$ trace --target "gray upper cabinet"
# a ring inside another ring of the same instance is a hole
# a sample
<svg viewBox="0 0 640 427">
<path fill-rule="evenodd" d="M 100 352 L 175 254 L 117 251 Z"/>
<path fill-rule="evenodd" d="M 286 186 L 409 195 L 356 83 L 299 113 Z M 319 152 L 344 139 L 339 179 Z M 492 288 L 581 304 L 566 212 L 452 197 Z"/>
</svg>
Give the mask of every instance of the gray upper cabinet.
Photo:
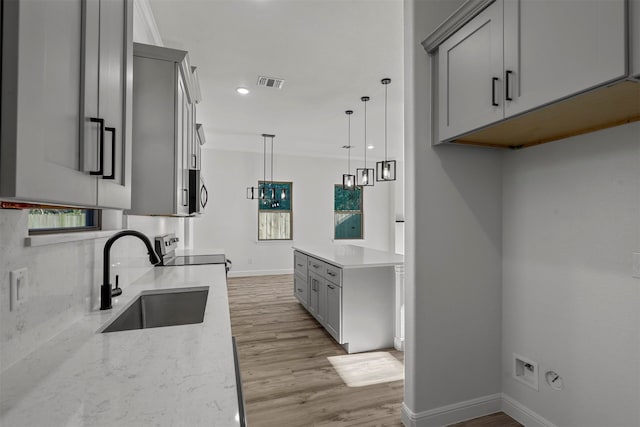
<svg viewBox="0 0 640 427">
<path fill-rule="evenodd" d="M 638 27 L 638 0 L 631 0 L 630 15 L 627 0 L 560 1 L 538 0 L 469 0 L 423 42 L 424 48 L 434 56 L 434 121 L 437 125 L 433 143 L 451 142 L 516 148 L 533 145 L 639 119 L 638 86 L 625 81 L 629 75 L 629 66 L 635 74 L 640 72 L 639 46 L 640 34 Z M 632 32 L 627 31 L 629 15 Z M 608 90 L 612 83 L 621 84 Z"/>
<path fill-rule="evenodd" d="M 440 100 L 439 107 L 439 139 L 445 140 L 471 130 L 494 122 L 503 118 L 503 103 L 500 92 L 501 86 L 499 78 L 502 74 L 503 64 L 503 0 L 498 0 L 483 11 L 441 45 L 438 54 L 438 96 Z"/>
<path fill-rule="evenodd" d="M 630 59 L 630 75 L 639 80 L 640 80 L 640 0 L 629 0 L 629 13 L 630 35 L 629 51 L 631 56 Z"/>
<path fill-rule="evenodd" d="M 189 192 L 190 146 L 196 138 L 192 84 L 188 53 L 184 51 L 156 46 L 134 43 L 134 74 L 133 97 L 133 138 L 135 142 L 133 146 L 132 203 L 130 213 L 145 215 L 168 215 L 185 216 L 189 215 Z"/>
<path fill-rule="evenodd" d="M 627 73 L 626 60 L 626 0 L 572 1 L 504 0 L 504 73 L 499 76 L 504 86 L 502 96 L 506 118 L 543 105 L 625 77 Z"/>
<path fill-rule="evenodd" d="M 83 127 L 82 132 L 83 168 L 85 172 L 98 175 L 98 206 L 113 207 L 125 209 L 130 207 L 131 195 L 131 143 L 132 129 L 131 116 L 133 63 L 132 22 L 132 2 L 124 0 L 84 0 L 84 56 L 82 112 Z"/>
<path fill-rule="evenodd" d="M 0 168 L 0 197 L 23 201 L 77 206 L 122 208 L 127 206 L 129 202 L 126 174 L 126 146 L 129 140 L 123 130 L 128 124 L 131 110 L 127 108 L 127 92 L 130 88 L 127 72 L 131 70 L 127 55 L 127 46 L 131 55 L 132 2 L 128 0 L 94 2 L 77 0 L 36 0 L 28 1 L 2 0 L 2 104 Z M 89 144 L 83 132 L 84 113 L 83 98 L 87 84 L 98 86 L 107 80 L 118 80 L 118 84 L 110 89 L 116 97 L 111 106 L 121 137 L 117 149 L 117 174 L 118 198 L 108 197 L 111 190 L 104 188 L 105 173 L 94 175 L 90 173 L 100 155 L 97 138 Z M 101 49 L 88 36 L 87 30 L 103 10 L 103 3 L 109 5 L 109 30 L 101 28 L 100 33 L 113 38 L 113 59 L 108 63 L 99 61 L 91 66 L 84 62 Z M 85 159 L 89 157 L 87 146 L 92 144 L 94 163 L 89 167 Z M 93 67 L 95 73 L 89 78 L 85 78 L 88 67 Z"/>
</svg>

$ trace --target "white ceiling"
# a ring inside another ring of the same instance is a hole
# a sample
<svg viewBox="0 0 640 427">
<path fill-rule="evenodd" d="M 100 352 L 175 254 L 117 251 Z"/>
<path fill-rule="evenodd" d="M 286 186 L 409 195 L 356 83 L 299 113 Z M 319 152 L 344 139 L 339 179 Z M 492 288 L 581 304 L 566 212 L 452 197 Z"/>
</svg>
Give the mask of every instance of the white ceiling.
<svg viewBox="0 0 640 427">
<path fill-rule="evenodd" d="M 403 132 L 403 0 L 149 0 L 164 45 L 189 51 L 191 62 L 198 67 L 203 100 L 198 106 L 197 121 L 204 124 L 208 148 L 262 152 L 262 132 L 275 134 L 275 152 L 317 156 L 346 157 L 345 150 L 340 148 L 347 143 L 347 109 L 353 109 L 352 124 L 352 158 L 362 158 L 364 138 L 363 103 L 359 100 L 364 94 L 372 98 L 367 104 L 367 141 L 376 147 L 367 155 L 378 159 L 384 156 L 384 87 L 379 81 L 387 76 L 393 80 L 388 87 L 388 136 L 389 158 L 402 157 Z M 286 81 L 282 90 L 255 86 L 259 75 L 282 78 Z M 252 91 L 248 96 L 239 96 L 234 89 L 243 85 Z"/>
</svg>

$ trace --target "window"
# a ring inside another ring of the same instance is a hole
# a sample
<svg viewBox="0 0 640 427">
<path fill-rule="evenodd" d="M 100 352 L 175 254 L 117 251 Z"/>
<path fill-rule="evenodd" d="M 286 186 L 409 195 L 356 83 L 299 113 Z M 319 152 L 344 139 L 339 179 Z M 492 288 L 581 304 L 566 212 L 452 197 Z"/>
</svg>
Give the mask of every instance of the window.
<svg viewBox="0 0 640 427">
<path fill-rule="evenodd" d="M 9 202 L 2 202 L 0 206 L 6 209 L 26 209 L 29 211 L 28 216 L 28 226 L 29 234 L 44 234 L 80 231 L 97 230 L 101 230 L 101 219 L 100 210 L 62 207 L 56 206 Z"/>
<path fill-rule="evenodd" d="M 259 181 L 259 190 L 268 196 L 264 199 L 258 199 L 258 241 L 271 240 L 292 240 L 292 182 L 267 182 Z M 274 199 L 269 198 L 273 193 Z"/>
<path fill-rule="evenodd" d="M 60 232 L 99 230 L 99 211 L 91 209 L 61 208 L 33 208 L 29 210 L 28 225 L 30 234 Z"/>
<path fill-rule="evenodd" d="M 334 239 L 363 239 L 363 216 L 362 201 L 363 193 L 361 185 L 349 190 L 343 188 L 342 184 L 336 184 L 334 187 Z"/>
</svg>

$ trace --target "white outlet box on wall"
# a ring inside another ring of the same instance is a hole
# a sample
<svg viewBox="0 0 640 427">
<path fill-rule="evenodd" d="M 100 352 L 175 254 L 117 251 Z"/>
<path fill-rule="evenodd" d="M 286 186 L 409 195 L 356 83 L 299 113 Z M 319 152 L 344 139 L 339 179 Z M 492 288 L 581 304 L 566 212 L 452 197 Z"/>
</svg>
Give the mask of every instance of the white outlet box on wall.
<svg viewBox="0 0 640 427">
<path fill-rule="evenodd" d="M 538 391 L 538 364 L 532 360 L 514 353 L 513 354 L 513 377 L 518 381 L 528 386 L 537 391 Z"/>
</svg>

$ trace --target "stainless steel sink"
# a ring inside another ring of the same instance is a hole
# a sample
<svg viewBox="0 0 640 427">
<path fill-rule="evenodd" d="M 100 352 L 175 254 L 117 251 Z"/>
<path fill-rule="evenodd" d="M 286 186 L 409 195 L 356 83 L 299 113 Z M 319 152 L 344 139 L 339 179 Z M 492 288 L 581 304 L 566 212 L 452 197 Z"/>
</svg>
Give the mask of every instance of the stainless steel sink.
<svg viewBox="0 0 640 427">
<path fill-rule="evenodd" d="M 209 286 L 204 287 L 182 288 L 147 291 L 144 291 L 136 298 L 114 319 L 101 330 L 102 333 L 129 330 L 201 323 L 203 322 Z"/>
</svg>

